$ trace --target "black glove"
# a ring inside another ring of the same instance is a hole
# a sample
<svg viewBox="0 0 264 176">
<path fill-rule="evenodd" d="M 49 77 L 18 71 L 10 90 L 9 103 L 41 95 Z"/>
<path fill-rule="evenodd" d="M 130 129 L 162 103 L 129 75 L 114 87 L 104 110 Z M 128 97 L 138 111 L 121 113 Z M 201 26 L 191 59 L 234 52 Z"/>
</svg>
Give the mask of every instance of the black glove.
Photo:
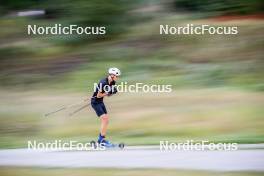
<svg viewBox="0 0 264 176">
<path fill-rule="evenodd" d="M 116 87 L 115 87 L 110 91 L 107 93 L 110 95 L 112 95 L 117 93 L 118 92 Z"/>
<path fill-rule="evenodd" d="M 116 94 L 118 92 L 116 87 L 114 87 L 112 94 Z"/>
</svg>

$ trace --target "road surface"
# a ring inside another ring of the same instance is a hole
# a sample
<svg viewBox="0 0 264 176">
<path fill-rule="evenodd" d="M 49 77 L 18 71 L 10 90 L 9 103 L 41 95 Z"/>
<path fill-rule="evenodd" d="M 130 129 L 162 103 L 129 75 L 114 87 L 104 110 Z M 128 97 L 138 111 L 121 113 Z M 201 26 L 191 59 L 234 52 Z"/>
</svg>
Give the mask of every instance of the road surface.
<svg viewBox="0 0 264 176">
<path fill-rule="evenodd" d="M 264 171 L 264 149 L 262 144 L 262 147 L 253 147 L 255 148 L 241 146 L 238 150 L 234 151 L 184 151 L 180 150 L 172 151 L 160 151 L 158 146 L 148 146 L 128 147 L 123 150 L 90 151 L 67 151 L 57 150 L 59 151 L 44 150 L 14 149 L 0 150 L 0 166 L 26 166 L 49 167 L 57 167 L 78 168 L 83 167 L 102 168 L 100 167 L 109 168 L 158 168 L 181 169 L 201 170 L 218 171 Z"/>
</svg>

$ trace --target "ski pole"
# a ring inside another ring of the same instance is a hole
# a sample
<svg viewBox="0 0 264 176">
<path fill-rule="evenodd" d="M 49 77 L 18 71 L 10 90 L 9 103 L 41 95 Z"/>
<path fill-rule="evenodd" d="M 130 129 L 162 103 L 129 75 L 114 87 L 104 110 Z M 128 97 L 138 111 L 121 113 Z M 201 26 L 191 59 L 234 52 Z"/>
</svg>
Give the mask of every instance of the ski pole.
<svg viewBox="0 0 264 176">
<path fill-rule="evenodd" d="M 83 103 L 84 102 L 88 101 L 90 99 L 88 98 L 87 98 L 85 99 L 80 102 L 68 105 L 66 105 L 58 109 L 45 114 L 44 116 L 47 117 L 48 116 L 56 113 L 71 107 L 73 107 Z"/>
<path fill-rule="evenodd" d="M 70 113 L 69 112 L 69 116 L 71 116 L 82 110 L 91 104 L 89 103 L 90 104 L 86 104 L 81 107 Z"/>
</svg>

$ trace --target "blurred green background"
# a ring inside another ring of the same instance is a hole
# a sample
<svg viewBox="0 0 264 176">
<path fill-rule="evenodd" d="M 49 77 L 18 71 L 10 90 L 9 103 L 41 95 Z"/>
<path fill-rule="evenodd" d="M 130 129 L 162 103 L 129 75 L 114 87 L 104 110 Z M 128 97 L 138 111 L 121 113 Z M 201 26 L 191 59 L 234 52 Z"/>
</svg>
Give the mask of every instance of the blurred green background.
<svg viewBox="0 0 264 176">
<path fill-rule="evenodd" d="M 44 114 L 61 106 L 80 101 L 84 98 L 91 96 L 93 83 L 104 77 L 109 67 L 119 67 L 123 73 L 120 81 L 126 81 L 130 84 L 137 82 L 148 84 L 173 84 L 173 92 L 156 94 L 146 93 L 122 93 L 105 100 L 111 118 L 108 135 L 110 140 L 124 142 L 129 145 L 158 144 L 160 140 L 181 141 L 188 139 L 199 140 L 208 140 L 217 142 L 259 143 L 264 142 L 263 114 L 264 92 L 264 82 L 263 78 L 264 68 L 263 59 L 264 31 L 263 1 L 257 0 L 250 1 L 240 0 L 233 1 L 223 0 L 210 1 L 170 0 L 161 1 L 157 0 L 134 1 L 118 0 L 77 0 L 73 1 L 51 0 L 13 0 L 0 2 L 0 118 L 0 148 L 6 148 L 27 147 L 27 140 L 50 141 L 55 139 L 70 140 L 76 140 L 86 142 L 97 137 L 99 129 L 99 120 L 90 107 L 73 117 L 69 117 L 68 113 L 75 109 L 70 109 L 47 118 L 43 118 Z M 57 23 L 63 25 L 76 24 L 83 26 L 107 26 L 107 35 L 103 36 L 73 35 L 41 35 L 31 36 L 27 35 L 27 24 L 47 26 L 51 26 Z M 166 24 L 177 26 L 183 26 L 187 24 L 208 24 L 214 26 L 238 26 L 239 34 L 235 35 L 177 35 L 163 36 L 159 35 L 159 24 Z M 33 9 L 45 10 L 45 15 L 20 17 L 16 15 L 19 12 Z"/>
</svg>

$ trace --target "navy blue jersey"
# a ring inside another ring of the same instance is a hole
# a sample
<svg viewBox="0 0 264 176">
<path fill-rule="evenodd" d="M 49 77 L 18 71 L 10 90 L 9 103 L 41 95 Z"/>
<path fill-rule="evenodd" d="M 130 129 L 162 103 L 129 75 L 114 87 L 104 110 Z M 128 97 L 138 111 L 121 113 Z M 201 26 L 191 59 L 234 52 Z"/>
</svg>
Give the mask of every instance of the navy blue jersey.
<svg viewBox="0 0 264 176">
<path fill-rule="evenodd" d="M 103 78 L 105 79 L 100 80 L 99 84 L 97 85 L 96 89 L 93 94 L 92 102 L 96 103 L 96 102 L 100 103 L 98 102 L 103 102 L 103 96 L 102 98 L 98 98 L 96 97 L 98 93 L 99 90 L 102 93 L 108 92 L 111 93 L 111 91 L 114 85 L 115 85 L 115 81 L 112 81 L 109 85 L 108 78 Z"/>
</svg>

